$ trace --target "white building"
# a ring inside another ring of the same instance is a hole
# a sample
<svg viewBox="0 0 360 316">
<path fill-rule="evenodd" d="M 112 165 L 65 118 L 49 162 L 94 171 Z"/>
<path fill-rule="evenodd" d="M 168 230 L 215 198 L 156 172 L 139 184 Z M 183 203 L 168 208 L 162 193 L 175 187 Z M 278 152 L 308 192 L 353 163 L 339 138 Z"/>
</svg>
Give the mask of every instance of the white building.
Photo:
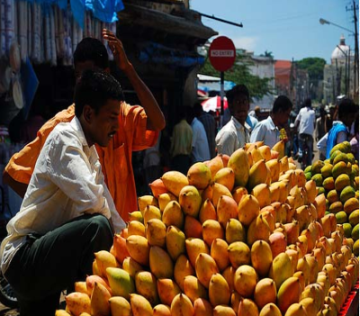
<svg viewBox="0 0 360 316">
<path fill-rule="evenodd" d="M 337 96 L 343 95 L 351 97 L 353 94 L 354 88 L 353 84 L 354 80 L 354 75 L 353 71 L 354 67 L 354 56 L 349 46 L 345 44 L 345 39 L 343 35 L 340 38 L 340 42 L 335 48 L 332 53 L 331 58 L 331 64 L 326 64 L 324 68 L 324 100 L 326 104 L 335 103 Z"/>
</svg>

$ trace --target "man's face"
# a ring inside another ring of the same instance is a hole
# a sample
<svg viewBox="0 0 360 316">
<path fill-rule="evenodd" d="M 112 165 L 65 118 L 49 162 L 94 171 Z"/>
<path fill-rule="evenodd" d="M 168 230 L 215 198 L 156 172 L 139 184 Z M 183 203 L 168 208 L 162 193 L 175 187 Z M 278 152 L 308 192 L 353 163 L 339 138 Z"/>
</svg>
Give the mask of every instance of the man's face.
<svg viewBox="0 0 360 316">
<path fill-rule="evenodd" d="M 248 114 L 249 106 L 249 99 L 244 95 L 239 95 L 235 97 L 230 107 L 231 113 L 235 118 L 238 121 L 243 125 L 244 125 Z"/>
<path fill-rule="evenodd" d="M 113 100 L 109 99 L 105 105 L 101 107 L 98 113 L 95 113 L 95 110 L 88 106 L 84 106 L 84 114 L 87 118 L 88 124 L 88 131 L 89 135 L 86 135 L 87 140 L 92 144 L 97 144 L 103 147 L 107 147 L 111 138 L 115 135 L 119 127 L 119 123 L 118 121 L 120 113 L 120 102 L 117 100 Z"/>
<path fill-rule="evenodd" d="M 280 126 L 283 126 L 287 124 L 290 114 L 292 109 L 290 107 L 288 110 L 284 111 L 280 110 L 279 112 L 275 114 L 276 116 L 276 120 Z"/>
</svg>

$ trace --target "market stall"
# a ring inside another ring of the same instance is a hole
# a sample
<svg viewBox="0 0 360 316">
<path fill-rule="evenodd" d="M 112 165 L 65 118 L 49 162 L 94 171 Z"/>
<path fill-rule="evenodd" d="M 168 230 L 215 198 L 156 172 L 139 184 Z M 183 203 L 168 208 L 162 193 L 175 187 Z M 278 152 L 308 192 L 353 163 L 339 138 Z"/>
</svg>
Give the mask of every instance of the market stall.
<svg viewBox="0 0 360 316">
<path fill-rule="evenodd" d="M 190 167 L 187 176 L 175 171 L 169 171 L 149 185 L 153 194 L 138 197 L 139 210 L 132 213 L 126 229 L 114 236 L 114 244 L 110 249 L 94 253 L 93 274 L 83 281 L 75 283 L 75 292 L 66 295 L 66 311 L 58 310 L 57 315 L 78 315 L 83 312 L 93 315 L 117 315 L 121 314 L 148 315 L 357 315 L 359 306 L 358 291 L 359 259 L 358 163 L 350 152 L 350 144 L 345 142 L 334 147 L 329 160 L 315 162 L 306 170 L 298 169 L 294 161 L 284 154 L 284 143 L 280 141 L 272 148 L 265 146 L 260 142 L 246 145 L 229 156 L 219 155 L 210 161 L 197 163 Z M 329 204 L 329 197 L 338 193 L 338 200 Z"/>
</svg>

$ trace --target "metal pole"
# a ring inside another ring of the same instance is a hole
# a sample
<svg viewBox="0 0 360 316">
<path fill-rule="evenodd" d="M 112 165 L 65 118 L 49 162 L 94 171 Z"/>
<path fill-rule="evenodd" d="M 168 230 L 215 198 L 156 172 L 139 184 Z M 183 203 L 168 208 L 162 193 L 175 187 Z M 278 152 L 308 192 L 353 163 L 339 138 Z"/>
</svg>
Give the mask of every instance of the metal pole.
<svg viewBox="0 0 360 316">
<path fill-rule="evenodd" d="M 221 72 L 221 80 L 220 87 L 221 85 L 220 90 L 221 104 L 221 116 L 225 115 L 224 114 L 224 72 Z"/>
<path fill-rule="evenodd" d="M 237 23 L 226 20 L 219 18 L 218 18 L 213 15 L 212 16 L 202 13 L 198 13 L 202 16 L 212 19 L 225 23 L 239 27 L 243 27 L 243 24 L 241 23 Z"/>
</svg>

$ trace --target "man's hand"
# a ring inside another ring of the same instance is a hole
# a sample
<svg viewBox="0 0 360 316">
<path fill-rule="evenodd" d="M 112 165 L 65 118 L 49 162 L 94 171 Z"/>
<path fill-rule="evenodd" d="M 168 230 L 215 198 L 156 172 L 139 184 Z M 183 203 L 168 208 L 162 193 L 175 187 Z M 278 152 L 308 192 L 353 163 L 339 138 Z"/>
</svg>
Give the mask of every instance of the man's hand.
<svg viewBox="0 0 360 316">
<path fill-rule="evenodd" d="M 122 42 L 111 31 L 106 29 L 103 29 L 102 34 L 104 39 L 108 41 L 108 44 L 114 56 L 115 61 L 117 65 L 121 70 L 125 72 L 130 66 L 131 68 L 131 64 L 128 59 L 123 46 Z"/>
</svg>

